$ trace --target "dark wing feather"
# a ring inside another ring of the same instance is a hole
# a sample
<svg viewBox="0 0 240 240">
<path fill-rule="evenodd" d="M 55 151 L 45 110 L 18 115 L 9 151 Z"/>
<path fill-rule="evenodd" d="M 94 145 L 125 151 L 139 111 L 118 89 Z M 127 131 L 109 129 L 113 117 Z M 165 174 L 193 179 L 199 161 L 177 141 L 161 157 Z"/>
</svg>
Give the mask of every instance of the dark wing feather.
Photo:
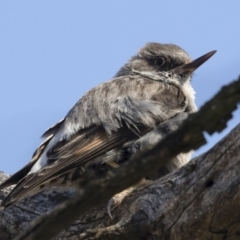
<svg viewBox="0 0 240 240">
<path fill-rule="evenodd" d="M 11 176 L 5 181 L 1 184 L 0 185 L 0 189 L 16 184 L 28 174 L 34 164 L 35 164 L 39 157 L 41 155 L 45 148 L 48 144 L 52 137 L 53 136 L 50 136 L 42 143 L 34 153 L 30 162 L 27 164 L 20 170 Z"/>
<path fill-rule="evenodd" d="M 33 163 L 32 161 L 27 164 L 21 169 L 13 175 L 8 178 L 7 180 L 2 183 L 1 182 L 0 189 L 2 189 L 9 186 L 16 184 L 23 178 L 26 176 L 31 169 L 34 164 L 34 161 Z"/>
<path fill-rule="evenodd" d="M 41 138 L 45 138 L 51 136 L 49 135 L 53 135 L 57 132 L 64 122 L 65 118 L 61 120 L 54 125 L 49 128 L 42 134 Z"/>
<path fill-rule="evenodd" d="M 65 119 L 63 119 L 45 131 L 43 135 L 40 137 L 45 137 L 46 139 L 36 150 L 33 155 L 31 161 L 27 164 L 21 169 L 17 172 L 11 176 L 5 181 L 1 184 L 0 185 L 0 189 L 16 184 L 27 175 L 39 157 L 43 152 L 45 148 L 48 144 L 49 142 L 52 138 L 55 133 L 56 133 L 63 123 Z"/>
<path fill-rule="evenodd" d="M 39 173 L 35 173 L 27 175 L 17 185 L 13 190 L 1 204 L 6 207 L 10 205 L 16 201 L 43 189 L 46 184 L 50 187 L 51 182 L 56 183 L 61 177 L 77 168 L 80 164 L 83 168 L 85 164 L 91 162 L 99 156 L 103 155 L 107 152 L 115 148 L 119 148 L 126 142 L 135 138 L 136 137 L 130 130 L 126 129 L 122 129 L 121 132 L 113 132 L 112 134 L 108 134 L 102 127 L 96 127 L 84 134 L 84 141 L 82 136 L 78 135 L 74 137 L 66 144 L 59 147 L 57 145 L 53 152 L 53 156 L 49 156 L 57 159 L 56 161 L 49 165 L 43 168 Z M 62 183 L 57 182 L 61 185 Z M 64 179 L 62 177 L 62 182 Z"/>
</svg>

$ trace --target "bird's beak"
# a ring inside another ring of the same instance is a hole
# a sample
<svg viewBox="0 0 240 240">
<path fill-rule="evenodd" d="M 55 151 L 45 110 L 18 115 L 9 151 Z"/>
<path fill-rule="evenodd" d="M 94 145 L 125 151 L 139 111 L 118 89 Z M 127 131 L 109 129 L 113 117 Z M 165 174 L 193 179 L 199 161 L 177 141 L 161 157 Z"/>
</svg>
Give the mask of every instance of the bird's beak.
<svg viewBox="0 0 240 240">
<path fill-rule="evenodd" d="M 200 66 L 216 53 L 216 50 L 212 51 L 196 59 L 189 63 L 185 64 L 184 64 L 173 69 L 172 70 L 176 73 L 191 73 L 193 72 Z"/>
</svg>

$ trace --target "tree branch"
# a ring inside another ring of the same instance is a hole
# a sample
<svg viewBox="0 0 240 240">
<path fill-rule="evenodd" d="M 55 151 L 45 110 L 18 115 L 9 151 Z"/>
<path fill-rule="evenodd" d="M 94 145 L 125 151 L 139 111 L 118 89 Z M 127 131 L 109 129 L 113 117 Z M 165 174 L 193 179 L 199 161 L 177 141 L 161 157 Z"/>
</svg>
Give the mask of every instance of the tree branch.
<svg viewBox="0 0 240 240">
<path fill-rule="evenodd" d="M 240 123 L 231 133 L 208 152 L 195 159 L 175 173 L 171 174 L 135 191 L 125 199 L 115 214 L 119 217 L 118 222 L 109 226 L 101 228 L 89 230 L 79 235 L 82 239 L 152 239 L 179 239 L 177 240 L 196 239 L 202 240 L 211 239 L 239 239 L 240 233 L 240 214 L 239 210 L 240 204 L 240 177 L 239 173 L 240 165 L 240 160 L 239 156 L 240 148 Z"/>
</svg>

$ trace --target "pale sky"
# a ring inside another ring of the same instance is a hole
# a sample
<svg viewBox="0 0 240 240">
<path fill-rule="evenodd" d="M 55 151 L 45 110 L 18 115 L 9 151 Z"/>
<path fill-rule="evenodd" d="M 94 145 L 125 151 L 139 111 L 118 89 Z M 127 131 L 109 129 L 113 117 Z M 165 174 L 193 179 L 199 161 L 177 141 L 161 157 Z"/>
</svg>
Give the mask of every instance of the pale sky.
<svg viewBox="0 0 240 240">
<path fill-rule="evenodd" d="M 188 0 L 180 1 L 161 1 L 157 0 L 147 1 L 132 0 L 112 1 L 108 0 L 96 1 L 65 1 L 59 0 L 43 1 L 5 1 L 0 1 L 0 107 L 1 111 L 0 124 L 0 144 L 1 148 L 0 169 L 7 173 L 12 173 L 18 170 L 30 160 L 33 152 L 41 141 L 40 136 L 46 129 L 65 116 L 68 111 L 73 105 L 85 92 L 103 81 L 109 80 L 126 61 L 141 47 L 147 42 L 151 41 L 177 44 L 188 52 L 193 59 L 198 57 L 212 50 L 219 50 L 216 54 L 196 71 L 192 82 L 196 92 L 196 102 L 199 107 L 208 100 L 224 85 L 237 78 L 240 73 L 240 33 L 239 29 L 240 21 L 240 1 L 235 0 L 230 2 L 213 0 L 197 1 Z M 195 156 L 208 149 L 234 127 L 239 121 L 240 110 L 237 110 L 234 118 L 228 125 L 228 129 L 221 134 L 208 137 L 208 144 L 196 152 Z"/>
</svg>

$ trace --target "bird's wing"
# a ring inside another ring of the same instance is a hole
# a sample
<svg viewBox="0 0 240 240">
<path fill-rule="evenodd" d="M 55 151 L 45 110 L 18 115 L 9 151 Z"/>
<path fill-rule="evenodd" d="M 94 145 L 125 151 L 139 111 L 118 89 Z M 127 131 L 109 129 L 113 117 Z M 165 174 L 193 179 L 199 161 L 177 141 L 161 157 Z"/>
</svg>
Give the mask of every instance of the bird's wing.
<svg viewBox="0 0 240 240">
<path fill-rule="evenodd" d="M 11 193 L 6 197 L 2 203 L 3 206 L 8 206 L 18 200 L 34 194 L 46 188 L 46 186 L 61 185 L 72 183 L 77 179 L 81 178 L 85 170 L 85 164 L 89 163 L 94 164 L 94 159 L 106 153 L 106 152 L 119 147 L 129 140 L 133 139 L 133 135 L 127 130 L 121 129 L 121 133 L 120 131 L 109 134 L 101 127 L 95 127 L 85 132 L 85 133 L 76 135 L 72 139 L 62 146 L 61 143 L 53 148 L 49 154 L 49 163 L 38 172 L 28 174 L 22 179 L 18 183 Z"/>
<path fill-rule="evenodd" d="M 0 189 L 16 184 L 28 174 L 31 169 L 38 159 L 40 155 L 41 155 L 48 144 L 52 138 L 53 135 L 52 135 L 47 138 L 46 138 L 44 142 L 40 144 L 40 145 L 36 150 L 33 155 L 31 161 L 27 164 L 21 169 L 17 172 L 11 176 L 4 182 L 1 184 L 0 185 Z"/>
<path fill-rule="evenodd" d="M 8 178 L 6 181 L 1 184 L 0 185 L 0 189 L 16 184 L 28 174 L 33 166 L 37 161 L 39 158 L 39 157 L 43 152 L 48 144 L 51 140 L 54 135 L 59 129 L 64 122 L 65 119 L 63 119 L 61 120 L 51 127 L 47 129 L 41 137 L 45 139 L 36 150 L 33 154 L 31 161 L 27 164 L 21 169 Z"/>
<path fill-rule="evenodd" d="M 159 103 L 145 100 L 138 101 L 129 97 L 122 97 L 115 101 L 111 105 L 111 109 L 114 113 L 120 127 L 118 131 L 114 131 L 110 134 L 105 130 L 103 126 L 95 126 L 85 129 L 83 129 L 78 132 L 69 139 L 64 141 L 60 141 L 51 148 L 47 153 L 48 160 L 47 165 L 38 171 L 33 173 L 29 173 L 32 164 L 28 165 L 24 169 L 24 174 L 18 177 L 12 175 L 15 179 L 14 183 L 19 182 L 13 190 L 2 203 L 2 205 L 7 206 L 18 200 L 36 193 L 44 189 L 46 186 L 59 185 L 79 179 L 83 174 L 85 164 L 94 164 L 96 159 L 107 152 L 117 148 L 120 148 L 123 144 L 136 138 L 144 132 L 149 131 L 149 126 L 153 126 L 154 122 L 160 122 L 166 119 L 167 117 L 161 110 Z M 41 146 L 34 156 L 37 158 L 41 155 L 44 149 L 51 140 L 49 136 L 49 140 L 41 148 Z M 31 162 L 36 162 L 36 160 Z"/>
<path fill-rule="evenodd" d="M 62 119 L 54 125 L 49 128 L 43 133 L 41 137 L 44 138 L 48 138 L 50 136 L 55 134 L 59 129 L 64 122 L 65 118 Z"/>
<path fill-rule="evenodd" d="M 54 135 L 59 129 L 64 122 L 65 119 L 62 119 L 54 125 L 46 130 L 41 137 L 45 139 L 36 150 L 33 154 L 31 161 L 28 163 L 21 169 L 8 178 L 6 181 L 1 184 L 0 185 L 0 189 L 16 184 L 28 174 L 33 166 L 41 155 L 45 149 L 48 144 L 51 140 Z"/>
</svg>

